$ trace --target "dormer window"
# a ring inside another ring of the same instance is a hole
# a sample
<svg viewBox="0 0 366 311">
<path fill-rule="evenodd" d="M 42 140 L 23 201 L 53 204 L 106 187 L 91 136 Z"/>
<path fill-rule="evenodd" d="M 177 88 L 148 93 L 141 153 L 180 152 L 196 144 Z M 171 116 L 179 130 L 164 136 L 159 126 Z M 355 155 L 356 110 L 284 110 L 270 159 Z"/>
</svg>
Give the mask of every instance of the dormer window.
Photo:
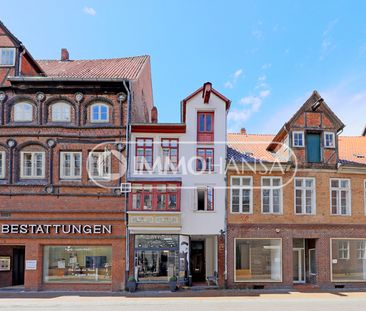
<svg viewBox="0 0 366 311">
<path fill-rule="evenodd" d="M 107 106 L 109 105 L 97 103 L 99 104 L 93 104 L 91 107 L 91 122 L 108 122 L 109 120 L 109 107 Z"/>
<path fill-rule="evenodd" d="M 293 145 L 293 147 L 304 147 L 304 132 L 302 131 L 294 131 L 292 135 Z"/>
<path fill-rule="evenodd" d="M 214 112 L 198 112 L 197 119 L 197 141 L 200 142 L 213 142 L 214 138 Z"/>
<path fill-rule="evenodd" d="M 14 121 L 17 122 L 29 122 L 33 121 L 33 108 L 32 104 L 24 102 L 22 103 L 18 103 L 14 105 Z"/>
<path fill-rule="evenodd" d="M 0 48 L 0 66 L 14 66 L 15 64 L 15 48 Z"/>
<path fill-rule="evenodd" d="M 324 135 L 324 144 L 325 148 L 335 148 L 335 134 L 331 132 L 325 132 Z"/>
<path fill-rule="evenodd" d="M 52 121 L 57 122 L 70 122 L 71 120 L 71 109 L 70 105 L 64 102 L 59 102 L 52 105 Z"/>
</svg>

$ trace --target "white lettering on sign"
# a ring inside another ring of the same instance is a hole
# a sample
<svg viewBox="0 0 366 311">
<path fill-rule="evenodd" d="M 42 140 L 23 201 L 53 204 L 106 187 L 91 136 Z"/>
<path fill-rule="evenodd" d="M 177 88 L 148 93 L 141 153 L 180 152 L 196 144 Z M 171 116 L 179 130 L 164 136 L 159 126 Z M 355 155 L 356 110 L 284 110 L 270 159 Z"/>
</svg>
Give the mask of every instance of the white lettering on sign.
<svg viewBox="0 0 366 311">
<path fill-rule="evenodd" d="M 49 224 L 44 225 L 42 224 L 0 224 L 1 228 L 0 233 L 3 234 L 66 234 L 112 234 L 112 225 L 103 225 L 99 224 L 91 225 L 71 225 Z"/>
</svg>

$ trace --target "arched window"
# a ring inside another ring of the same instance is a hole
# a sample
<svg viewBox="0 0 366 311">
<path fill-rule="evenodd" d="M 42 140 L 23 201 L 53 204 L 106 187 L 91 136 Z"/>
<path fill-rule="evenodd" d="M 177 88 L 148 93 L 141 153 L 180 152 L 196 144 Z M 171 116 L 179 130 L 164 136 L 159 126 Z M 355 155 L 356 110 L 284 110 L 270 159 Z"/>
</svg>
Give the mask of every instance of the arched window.
<svg viewBox="0 0 366 311">
<path fill-rule="evenodd" d="M 52 120 L 52 121 L 57 122 L 70 122 L 71 120 L 71 109 L 70 104 L 63 102 L 59 102 L 57 103 L 56 103 L 51 106 Z"/>
<path fill-rule="evenodd" d="M 94 103 L 91 107 L 91 122 L 108 122 L 109 120 L 109 109 L 108 105 L 99 103 L 95 104 Z"/>
<path fill-rule="evenodd" d="M 32 104 L 26 102 L 22 102 L 14 105 L 14 121 L 18 122 L 22 122 L 33 121 L 33 108 Z"/>
</svg>

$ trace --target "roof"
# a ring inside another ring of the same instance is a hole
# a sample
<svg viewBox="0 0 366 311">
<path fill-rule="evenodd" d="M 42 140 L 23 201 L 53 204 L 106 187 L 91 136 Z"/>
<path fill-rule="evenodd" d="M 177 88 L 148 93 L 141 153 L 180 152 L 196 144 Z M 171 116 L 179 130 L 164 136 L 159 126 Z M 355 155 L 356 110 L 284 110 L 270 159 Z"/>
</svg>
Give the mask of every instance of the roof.
<svg viewBox="0 0 366 311">
<path fill-rule="evenodd" d="M 228 133 L 227 138 L 228 149 L 227 154 L 228 160 L 233 160 L 237 162 L 242 162 L 243 158 L 250 156 L 253 160 L 248 159 L 248 162 L 252 162 L 256 160 L 267 161 L 271 162 L 275 159 L 274 155 L 266 149 L 268 145 L 273 139 L 275 135 L 250 134 Z M 339 163 L 346 165 L 366 165 L 366 136 L 339 136 L 338 145 L 339 143 Z"/>
<path fill-rule="evenodd" d="M 93 78 L 97 79 L 100 78 L 121 79 L 134 80 L 138 78 L 139 74 L 145 63 L 149 61 L 149 56 L 146 55 L 140 56 L 121 58 L 105 59 L 83 60 L 70 60 L 66 61 L 54 60 L 36 60 L 48 77 L 69 78 L 78 78 L 82 79 L 89 78 L 87 79 Z"/>
</svg>

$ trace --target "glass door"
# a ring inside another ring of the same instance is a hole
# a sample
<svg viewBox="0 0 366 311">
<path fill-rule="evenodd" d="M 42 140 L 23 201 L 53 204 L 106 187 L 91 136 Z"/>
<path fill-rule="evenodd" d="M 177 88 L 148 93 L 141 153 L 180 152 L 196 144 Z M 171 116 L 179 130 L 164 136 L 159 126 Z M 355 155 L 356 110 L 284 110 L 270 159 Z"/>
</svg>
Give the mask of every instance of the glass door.
<svg viewBox="0 0 366 311">
<path fill-rule="evenodd" d="M 305 263 L 304 252 L 304 248 L 294 248 L 293 251 L 293 282 L 296 283 L 305 283 Z"/>
</svg>

